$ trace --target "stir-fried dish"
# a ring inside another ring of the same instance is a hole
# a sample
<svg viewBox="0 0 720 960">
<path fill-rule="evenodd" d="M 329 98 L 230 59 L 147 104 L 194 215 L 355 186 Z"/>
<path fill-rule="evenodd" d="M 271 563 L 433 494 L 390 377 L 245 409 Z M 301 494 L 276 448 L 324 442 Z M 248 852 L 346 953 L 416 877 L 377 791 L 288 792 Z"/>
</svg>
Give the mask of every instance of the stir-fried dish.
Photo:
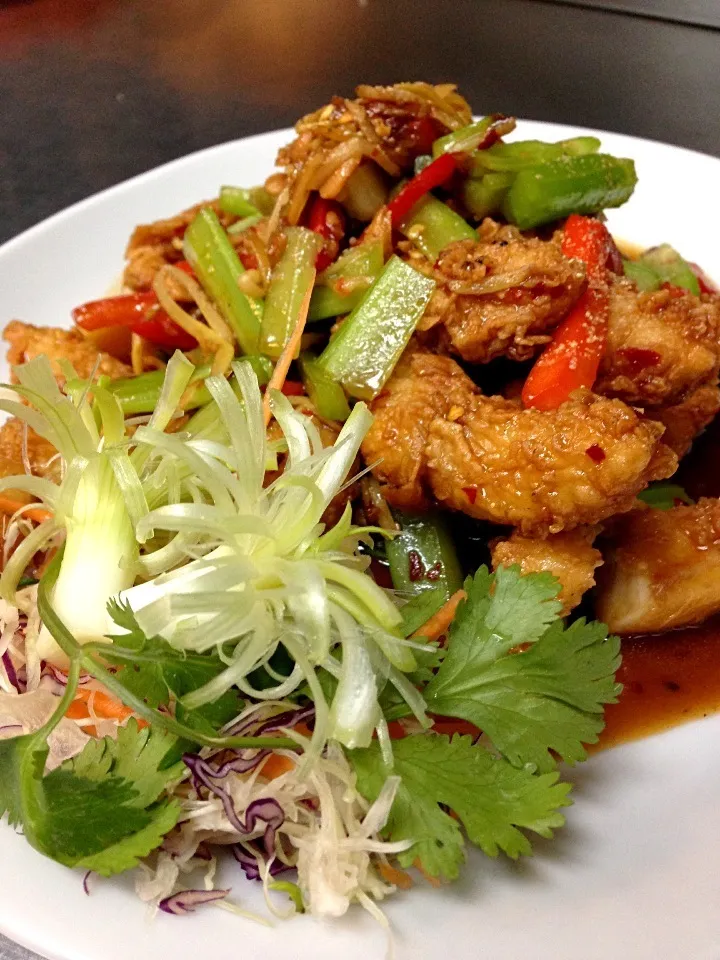
<svg viewBox="0 0 720 960">
<path fill-rule="evenodd" d="M 377 901 L 420 878 L 435 883 L 457 877 L 468 843 L 515 859 L 563 824 L 571 786 L 560 779 L 560 764 L 581 761 L 602 732 L 604 708 L 618 699 L 619 634 L 648 634 L 698 623 L 720 610 L 720 503 L 707 497 L 694 503 L 672 475 L 720 407 L 720 296 L 703 272 L 667 245 L 625 255 L 606 228 L 603 211 L 628 201 L 637 182 L 633 160 L 608 156 L 589 135 L 554 143 L 516 139 L 514 119 L 496 114 L 477 121 L 453 85 L 363 86 L 302 119 L 264 186 L 222 186 L 217 197 L 161 221 L 137 227 L 128 242 L 122 292 L 77 306 L 72 329 L 39 328 L 15 318 L 4 329 L 12 378 L 0 397 L 0 510 L 3 516 L 0 588 L 0 809 L 36 849 L 67 866 L 105 877 L 133 869 L 139 897 L 178 915 L 209 901 L 243 913 L 243 876 L 261 882 L 270 912 L 340 916 L 355 901 L 384 921 Z M 224 868 L 222 889 L 214 877 L 223 850 L 238 862 Z"/>
</svg>

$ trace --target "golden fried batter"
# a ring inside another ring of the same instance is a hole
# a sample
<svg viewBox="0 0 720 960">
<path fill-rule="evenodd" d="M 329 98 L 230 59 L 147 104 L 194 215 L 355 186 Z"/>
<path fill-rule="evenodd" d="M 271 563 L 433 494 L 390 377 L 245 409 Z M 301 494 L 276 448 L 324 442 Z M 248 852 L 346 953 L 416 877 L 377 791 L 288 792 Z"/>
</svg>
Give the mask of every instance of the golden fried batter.
<svg viewBox="0 0 720 960">
<path fill-rule="evenodd" d="M 526 536 L 541 536 L 599 522 L 613 514 L 631 510 L 636 496 L 650 481 L 670 476 L 677 467 L 677 457 L 661 443 L 662 425 L 644 420 L 623 403 L 579 391 L 555 411 L 521 410 L 515 402 L 499 397 L 474 397 L 454 423 L 449 417 L 437 417 L 430 426 L 427 448 L 428 474 L 432 489 L 441 504 L 484 520 L 516 526 Z"/>
<path fill-rule="evenodd" d="M 23 435 L 27 431 L 26 453 L 31 473 L 36 476 L 48 478 L 55 482 L 59 482 L 61 478 L 60 462 L 55 447 L 24 424 L 20 419 L 14 417 L 7 420 L 0 428 L 0 476 L 22 475 L 26 473 L 23 451 Z"/>
<path fill-rule="evenodd" d="M 566 615 L 579 604 L 585 592 L 593 587 L 595 581 L 594 572 L 603 562 L 601 553 L 591 545 L 598 532 L 598 527 L 583 527 L 567 533 L 554 534 L 545 539 L 531 539 L 514 532 L 509 539 L 496 541 L 492 546 L 492 567 L 519 565 L 523 574 L 538 572 L 548 572 L 557 578 L 562 588 L 558 598 L 563 602 L 562 615 Z"/>
<path fill-rule="evenodd" d="M 10 365 L 19 365 L 43 354 L 49 358 L 55 375 L 62 378 L 62 372 L 57 360 L 64 358 L 72 363 L 79 377 L 85 379 L 90 377 L 96 369 L 97 375 L 105 375 L 113 379 L 132 375 L 131 367 L 108 354 L 100 352 L 76 330 L 68 331 L 56 328 L 38 327 L 15 320 L 10 322 L 3 332 L 4 339 L 9 342 L 8 361 Z"/>
<path fill-rule="evenodd" d="M 478 390 L 456 362 L 449 358 L 420 351 L 411 346 L 406 352 L 385 387 L 371 405 L 375 419 L 362 444 L 362 454 L 367 465 L 382 460 L 372 471 L 380 482 L 383 494 L 391 505 L 411 511 L 429 506 L 425 473 L 426 463 L 425 446 L 431 421 L 438 415 L 460 415 L 469 400 Z"/>
<path fill-rule="evenodd" d="M 651 408 L 648 412 L 652 417 L 666 427 L 662 441 L 668 446 L 681 458 L 688 452 L 694 440 L 712 421 L 720 409 L 720 390 L 716 383 L 699 386 L 688 397 L 677 404 L 657 409 Z"/>
<path fill-rule="evenodd" d="M 700 622 L 720 609 L 720 500 L 707 498 L 692 506 L 679 506 L 666 511 L 648 508 L 636 510 L 616 524 L 605 552 L 605 565 L 598 576 L 597 614 L 614 631 L 624 633 L 658 632 Z"/>
<path fill-rule="evenodd" d="M 518 360 L 530 359 L 550 338 L 549 333 L 564 317 L 585 287 L 583 263 L 565 258 L 558 243 L 523 236 L 515 227 L 499 225 L 487 218 L 478 230 L 479 241 L 465 240 L 452 244 L 445 249 L 432 269 L 424 269 L 439 283 L 419 328 L 423 331 L 431 331 L 438 343 L 470 362 L 486 362 L 502 355 Z M 422 263 L 412 263 L 422 269 Z"/>
<path fill-rule="evenodd" d="M 720 297 L 713 295 L 695 296 L 677 289 L 640 292 L 630 281 L 618 280 L 611 287 L 607 349 L 594 388 L 596 392 L 642 406 L 657 406 L 677 403 L 703 384 L 716 379 L 720 365 Z"/>
</svg>

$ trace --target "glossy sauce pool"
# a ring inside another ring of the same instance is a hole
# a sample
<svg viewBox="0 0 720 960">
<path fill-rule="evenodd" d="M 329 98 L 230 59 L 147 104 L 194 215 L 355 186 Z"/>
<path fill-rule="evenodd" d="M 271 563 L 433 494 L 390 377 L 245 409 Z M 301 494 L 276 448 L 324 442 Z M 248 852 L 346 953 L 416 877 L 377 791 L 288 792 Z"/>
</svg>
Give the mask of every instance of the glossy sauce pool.
<svg viewBox="0 0 720 960">
<path fill-rule="evenodd" d="M 667 633 L 623 638 L 621 643 L 622 663 L 617 678 L 625 686 L 618 702 L 605 708 L 606 726 L 596 750 L 649 735 L 690 720 L 699 719 L 720 711 L 720 613 L 696 627 L 675 630 Z M 691 453 L 684 460 L 672 481 L 681 484 L 694 500 L 704 496 L 720 496 L 720 416 L 696 442 Z"/>
</svg>

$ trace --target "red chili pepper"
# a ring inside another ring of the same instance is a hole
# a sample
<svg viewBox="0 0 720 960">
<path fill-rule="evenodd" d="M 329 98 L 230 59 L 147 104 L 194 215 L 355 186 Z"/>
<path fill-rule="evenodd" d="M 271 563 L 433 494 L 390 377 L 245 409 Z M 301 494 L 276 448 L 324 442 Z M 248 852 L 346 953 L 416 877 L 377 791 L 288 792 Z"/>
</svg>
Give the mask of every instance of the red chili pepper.
<svg viewBox="0 0 720 960">
<path fill-rule="evenodd" d="M 567 317 L 556 329 L 553 339 L 533 367 L 523 387 L 522 398 L 525 406 L 545 410 L 555 409 L 567 399 L 573 391 L 583 387 L 591 388 L 595 380 L 606 342 L 609 305 L 609 295 L 607 287 L 608 271 L 613 266 L 615 245 L 605 226 L 597 220 L 573 214 L 567 221 L 561 249 L 566 256 L 582 260 L 586 263 L 589 286 Z"/>
<path fill-rule="evenodd" d="M 715 294 L 720 293 L 720 289 L 718 287 L 707 275 L 698 264 L 690 262 L 689 265 L 692 271 L 697 278 L 701 293 L 706 294 Z"/>
<path fill-rule="evenodd" d="M 87 303 L 76 308 L 72 312 L 73 320 L 82 330 L 91 331 L 109 327 L 122 326 L 127 327 L 152 343 L 169 350 L 189 350 L 197 346 L 196 340 L 185 331 L 178 327 L 160 306 L 154 293 L 148 292 L 107 298 Z"/>
<path fill-rule="evenodd" d="M 317 195 L 311 203 L 307 221 L 308 228 L 322 237 L 324 241 L 323 247 L 317 256 L 315 265 L 317 272 L 321 272 L 337 259 L 346 228 L 346 219 L 344 211 L 338 202 Z"/>
<path fill-rule="evenodd" d="M 285 380 L 280 391 L 287 396 L 305 396 L 305 390 L 304 385 L 300 382 L 289 380 Z"/>
<path fill-rule="evenodd" d="M 388 208 L 394 226 L 403 221 L 419 200 L 433 189 L 445 183 L 457 169 L 458 163 L 457 154 L 445 153 L 438 157 L 430 163 L 404 185 L 389 204 Z"/>
</svg>

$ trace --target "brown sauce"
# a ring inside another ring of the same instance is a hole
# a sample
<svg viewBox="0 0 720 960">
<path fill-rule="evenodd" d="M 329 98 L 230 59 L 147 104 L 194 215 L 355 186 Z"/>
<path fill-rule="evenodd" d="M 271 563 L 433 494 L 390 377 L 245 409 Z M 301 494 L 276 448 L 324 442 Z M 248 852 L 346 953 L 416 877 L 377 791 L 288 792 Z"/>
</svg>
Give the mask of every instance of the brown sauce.
<svg viewBox="0 0 720 960">
<path fill-rule="evenodd" d="M 607 706 L 605 714 L 606 726 L 597 749 L 605 748 L 627 741 L 647 736 L 688 721 L 702 718 L 720 710 L 720 616 L 715 616 L 698 627 L 681 629 L 663 634 L 623 638 L 622 644 L 622 664 L 617 676 L 624 688 L 617 704 Z"/>
<path fill-rule="evenodd" d="M 622 640 L 622 663 L 617 678 L 624 686 L 619 702 L 606 708 L 606 726 L 597 749 L 650 735 L 691 720 L 699 719 L 720 711 L 720 613 L 696 627 L 675 630 L 664 634 L 627 637 Z M 672 481 L 681 484 L 693 499 L 720 496 L 720 416 L 716 418 L 703 435 L 696 440 L 690 453 L 685 457 Z"/>
</svg>

